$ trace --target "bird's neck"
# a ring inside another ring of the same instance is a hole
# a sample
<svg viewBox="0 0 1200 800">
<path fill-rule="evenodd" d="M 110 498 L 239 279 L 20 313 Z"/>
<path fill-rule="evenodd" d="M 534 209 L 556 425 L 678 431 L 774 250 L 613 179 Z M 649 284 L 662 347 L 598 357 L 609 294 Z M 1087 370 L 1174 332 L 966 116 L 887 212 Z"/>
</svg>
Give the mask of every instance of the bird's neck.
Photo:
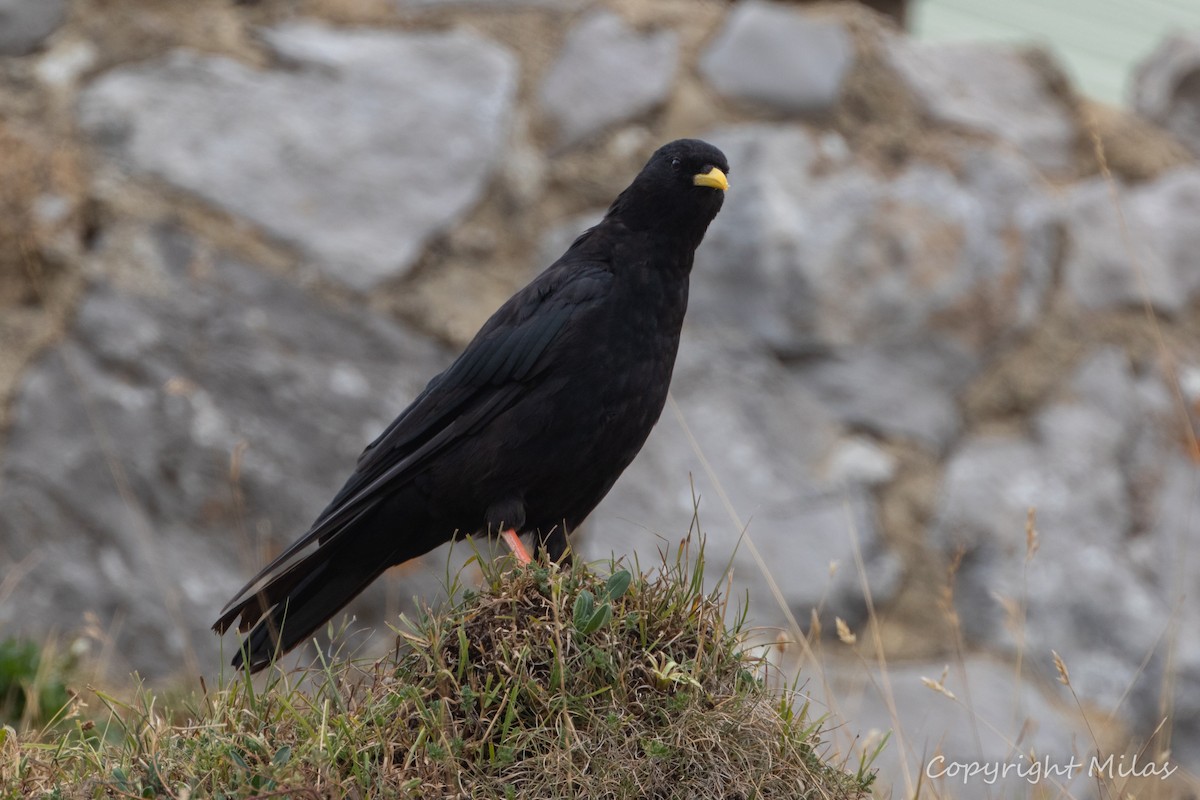
<svg viewBox="0 0 1200 800">
<path fill-rule="evenodd" d="M 627 238 L 638 242 L 638 246 L 655 252 L 655 258 L 669 258 L 680 263 L 687 273 L 690 269 L 694 252 L 700 244 L 708 227 L 709 220 L 697 219 L 694 214 L 690 215 L 677 207 L 663 206 L 648 210 L 619 208 L 614 204 L 600 225 L 615 230 L 625 230 Z"/>
<path fill-rule="evenodd" d="M 578 248 L 579 253 L 613 265 L 639 271 L 649 266 L 656 272 L 686 280 L 691 271 L 695 249 L 700 242 L 690 240 L 678 231 L 665 231 L 661 229 L 639 229 L 628 226 L 621 218 L 606 218 L 578 240 L 572 248 Z"/>
<path fill-rule="evenodd" d="M 621 193 L 614 201 L 605 215 L 605 221 L 611 220 L 632 231 L 654 231 L 672 240 L 676 246 L 684 247 L 693 252 L 699 245 L 719 206 L 711 210 L 691 203 L 682 203 L 672 195 L 651 191 L 633 191 L 636 184 Z"/>
</svg>

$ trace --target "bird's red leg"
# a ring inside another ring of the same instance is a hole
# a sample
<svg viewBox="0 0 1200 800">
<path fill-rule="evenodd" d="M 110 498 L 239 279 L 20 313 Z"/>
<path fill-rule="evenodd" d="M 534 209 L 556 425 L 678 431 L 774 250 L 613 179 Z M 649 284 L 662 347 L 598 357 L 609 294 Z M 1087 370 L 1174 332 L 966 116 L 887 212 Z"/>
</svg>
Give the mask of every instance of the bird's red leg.
<svg viewBox="0 0 1200 800">
<path fill-rule="evenodd" d="M 512 552 L 515 558 L 523 565 L 528 565 L 533 560 L 517 534 L 515 529 L 510 528 L 502 531 L 501 536 L 502 541 L 507 545 Z"/>
</svg>

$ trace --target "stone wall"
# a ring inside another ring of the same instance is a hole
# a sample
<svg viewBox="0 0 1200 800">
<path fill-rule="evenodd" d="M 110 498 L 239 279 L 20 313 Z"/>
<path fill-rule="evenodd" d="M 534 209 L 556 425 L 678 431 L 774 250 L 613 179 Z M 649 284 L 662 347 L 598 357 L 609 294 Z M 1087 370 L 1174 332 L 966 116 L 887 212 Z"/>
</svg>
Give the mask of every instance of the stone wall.
<svg viewBox="0 0 1200 800">
<path fill-rule="evenodd" d="M 888 783 L 912 784 L 930 753 L 991 760 L 1139 745 L 1157 728 L 1165 690 L 1175 762 L 1200 763 L 1200 650 L 1191 644 L 1200 587 L 1197 415 L 1200 411 L 1200 132 L 1200 39 L 1174 37 L 1138 71 L 1134 116 L 1080 99 L 1046 53 L 987 46 L 918 44 L 859 6 L 614 0 L 264 0 L 252 3 L 30 0 L 0 5 L 0 286 L 0 425 L 0 624 L 6 634 L 79 636 L 113 675 L 135 668 L 157 680 L 216 670 L 220 645 L 207 629 L 220 606 L 266 558 L 306 527 L 370 440 L 504 299 L 597 217 L 658 143 L 681 135 L 709 138 L 730 156 L 732 191 L 697 258 L 692 303 L 669 407 L 646 449 L 575 540 L 585 557 L 636 556 L 646 566 L 688 532 L 696 500 L 711 571 L 729 564 L 757 625 L 811 634 L 811 646 L 792 646 L 815 698 L 842 719 L 847 753 L 871 727 L 899 730 L 882 762 Z M 391 575 L 354 606 L 359 626 L 379 628 L 411 595 L 434 597 L 448 561 L 440 551 Z M 831 635 L 838 617 L 857 633 L 862 659 Z M 890 682 L 869 674 L 877 644 L 889 660 Z M 1055 683 L 1054 650 L 1070 668 L 1071 690 Z"/>
</svg>

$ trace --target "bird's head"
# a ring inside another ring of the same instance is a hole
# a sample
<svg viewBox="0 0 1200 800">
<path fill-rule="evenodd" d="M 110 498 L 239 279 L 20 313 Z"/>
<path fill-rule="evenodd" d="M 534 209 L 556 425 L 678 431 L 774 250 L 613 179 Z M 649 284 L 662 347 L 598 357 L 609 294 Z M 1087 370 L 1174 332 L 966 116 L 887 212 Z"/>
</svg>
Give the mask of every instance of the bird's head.
<svg viewBox="0 0 1200 800">
<path fill-rule="evenodd" d="M 655 228 L 666 233 L 676 233 L 698 245 L 708 226 L 721 208 L 728 185 L 729 166 L 725 155 L 714 146 L 698 139 L 678 139 L 662 146 L 654 153 L 630 186 L 622 193 L 609 213 L 618 214 L 625 225 L 635 229 Z"/>
</svg>

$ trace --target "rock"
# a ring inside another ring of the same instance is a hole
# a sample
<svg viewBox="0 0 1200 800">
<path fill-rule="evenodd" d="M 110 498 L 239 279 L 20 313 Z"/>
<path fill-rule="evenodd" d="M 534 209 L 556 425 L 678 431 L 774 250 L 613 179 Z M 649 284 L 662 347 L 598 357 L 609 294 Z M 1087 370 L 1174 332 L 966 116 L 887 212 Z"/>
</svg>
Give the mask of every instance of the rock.
<svg viewBox="0 0 1200 800">
<path fill-rule="evenodd" d="M 837 424 L 824 408 L 785 368 L 761 352 L 688 328 L 677 365 L 672 390 L 688 430 L 669 406 L 642 452 L 589 520 L 577 542 L 585 558 L 636 554 L 643 568 L 657 563 L 657 550 L 671 552 L 689 531 L 694 510 L 707 537 L 705 555 L 711 580 L 718 581 L 726 565 L 732 565 L 735 596 L 748 592 L 753 624 L 788 628 L 788 612 L 807 624 L 811 608 L 823 607 L 824 613 L 857 620 L 862 614 L 861 585 L 854 558 L 855 545 L 861 549 L 877 602 L 883 602 L 899 588 L 899 561 L 882 545 L 869 478 L 830 477 L 825 466 L 844 441 Z M 763 573 L 765 567 L 782 592 L 787 609 L 780 608 Z"/>
<path fill-rule="evenodd" d="M 700 60 L 701 75 L 720 93 L 735 99 L 764 105 L 782 112 L 808 114 L 828 112 L 837 104 L 844 79 L 854 64 L 854 45 L 844 24 L 836 20 L 817 18 L 781 4 L 752 0 L 737 4 L 729 15 L 722 30 Z"/>
<path fill-rule="evenodd" d="M 844 425 L 856 430 L 865 430 L 882 437 L 914 440 L 933 452 L 943 452 L 959 434 L 963 422 L 955 400 L 977 369 L 976 360 L 962 350 L 934 340 L 909 347 L 844 347 L 827 358 L 802 363 L 795 368 L 802 381 Z"/>
<path fill-rule="evenodd" d="M 1174 689 L 1167 701 L 1172 716 L 1171 745 L 1171 760 L 1172 765 L 1183 764 L 1195 764 L 1200 757 L 1200 665 L 1194 657 L 1181 660 L 1175 671 L 1176 680 L 1168 685 Z M 1142 730 L 1153 730 L 1161 720 L 1161 716 L 1154 714 L 1152 710 L 1161 699 L 1156 691 L 1152 696 L 1146 697 L 1140 705 L 1148 711 L 1141 725 Z M 1194 614 L 1177 629 L 1183 631 L 1196 629 L 1187 625 L 1199 622 Z M 1164 684 L 1160 682 L 1154 688 L 1161 691 Z M 1190 638 L 1181 635 L 1180 639 Z"/>
<path fill-rule="evenodd" d="M 35 73 L 40 81 L 46 86 L 55 90 L 72 89 L 82 75 L 95 67 L 99 52 L 95 45 L 86 41 L 67 41 L 49 49 L 37 62 Z"/>
<path fill-rule="evenodd" d="M 803 692 L 812 699 L 813 718 L 830 711 L 838 724 L 829 729 L 834 751 L 848 753 L 869 752 L 887 731 L 893 734 L 874 765 L 880 771 L 876 788 L 882 795 L 913 796 L 918 783 L 945 797 L 966 798 L 1023 797 L 1030 796 L 1029 761 L 1022 755 L 1031 753 L 1053 766 L 1083 761 L 1086 767 L 1031 782 L 1076 797 L 1088 797 L 1087 759 L 1080 754 L 1094 743 L 1097 730 L 1059 701 L 1061 697 L 1029 670 L 1020 675 L 1011 664 L 977 655 L 948 666 L 945 662 L 888 663 L 886 680 L 871 661 L 825 658 L 818 679 L 813 679 L 813 665 L 803 664 L 801 674 L 810 676 Z M 1018 775 L 1016 765 L 1004 776 L 964 775 L 966 766 L 1002 766 L 1012 763 L 1027 770 Z M 926 682 L 942 685 L 950 697 Z"/>
<path fill-rule="evenodd" d="M 739 201 L 726 203 L 697 251 L 689 305 L 689 320 L 694 324 L 727 326 L 746 331 L 763 342 L 780 349 L 820 345 L 815 316 L 822 299 L 802 272 L 805 263 L 800 257 L 820 206 L 808 207 L 805 200 L 818 182 L 811 177 L 823 155 L 819 139 L 799 127 L 747 125 L 714 131 L 707 137 L 724 150 L 731 164 L 731 179 Z M 859 173 L 850 172 L 846 180 L 856 182 L 844 192 L 865 193 Z M 844 173 L 844 154 L 833 165 Z"/>
<path fill-rule="evenodd" d="M 68 5 L 66 0 L 0 0 L 0 56 L 23 56 L 36 50 L 47 37 L 60 27 L 66 17 Z"/>
<path fill-rule="evenodd" d="M 1200 764 L 1200 641 L 1187 633 L 1200 627 L 1200 606 L 1189 601 L 1200 592 L 1200 563 L 1194 555 L 1200 548 L 1200 528 L 1197 524 L 1197 488 L 1200 484 L 1200 462 L 1190 450 L 1189 436 L 1181 430 L 1175 398 L 1164 392 L 1150 394 L 1141 415 L 1142 424 L 1150 429 L 1139 443 L 1146 445 L 1132 460 L 1137 471 L 1134 484 L 1135 498 L 1142 499 L 1139 535 L 1129 544 L 1133 568 L 1155 580 L 1169 603 L 1173 617 L 1144 621 L 1140 624 L 1165 631 L 1163 641 L 1150 664 L 1146 678 L 1132 697 L 1142 730 L 1153 730 L 1158 724 L 1164 687 L 1171 687 L 1172 696 L 1167 699 L 1173 724 L 1171 743 L 1173 761 Z M 1179 379 L 1191 408 L 1196 408 L 1182 374 Z"/>
<path fill-rule="evenodd" d="M 667 30 L 641 35 L 612 12 L 599 11 L 585 17 L 569 32 L 558 60 L 550 69 L 539 91 L 541 108 L 558 129 L 560 143 L 569 146 L 588 138 L 617 123 L 632 119 L 663 103 L 671 92 L 678 56 L 678 35 Z"/>
<path fill-rule="evenodd" d="M 1005 639 L 993 593 L 1017 599 L 1022 594 L 1020 565 L 1026 557 L 1026 516 L 1035 509 L 1041 545 L 1033 566 L 1056 573 L 1055 578 L 1030 587 L 1041 603 L 1060 595 L 1065 576 L 1057 573 L 1085 559 L 1089 552 L 1117 571 L 1120 566 L 1106 555 L 1119 547 L 1130 531 L 1132 514 L 1123 476 L 1116 461 L 1120 453 L 1119 429 L 1108 416 L 1086 407 L 1060 405 L 1045 411 L 1037 428 L 1045 438 L 1032 440 L 1006 436 L 978 436 L 970 438 L 952 455 L 946 467 L 941 503 L 933 539 L 947 555 L 965 547 L 966 555 L 959 590 L 964 627 L 977 640 Z M 1097 599 L 1090 587 L 1078 587 L 1071 581 L 1080 608 Z M 1036 615 L 1046 610 L 1040 607 L 1030 613 L 1031 626 L 1044 622 Z M 1073 638 L 1096 635 L 1096 631 L 1080 631 Z"/>
<path fill-rule="evenodd" d="M 1173 170 L 1156 181 L 1120 190 L 1123 222 L 1107 182 L 1098 178 L 1078 184 L 1067 193 L 1063 215 L 1069 238 L 1063 271 L 1066 296 L 1082 308 L 1092 310 L 1140 308 L 1147 300 L 1157 311 L 1168 314 L 1181 313 L 1200 292 L 1200 271 L 1195 269 L 1194 256 L 1200 246 L 1200 232 L 1190 223 L 1200 215 L 1200 168 Z"/>
<path fill-rule="evenodd" d="M 895 70 L 930 118 L 937 122 L 986 133 L 1012 145 L 1040 169 L 1050 172 L 1064 172 L 1070 169 L 1078 132 L 1069 109 L 1029 61 L 1007 46 L 983 44 L 931 44 L 897 36 L 889 38 L 886 53 Z"/>
<path fill-rule="evenodd" d="M 819 355 L 836 348 L 883 343 L 897 347 L 928 340 L 933 332 L 973 353 L 982 353 L 1033 322 L 1045 302 L 1057 253 L 1056 220 L 1031 211 L 1043 196 L 1036 174 L 1018 158 L 969 148 L 947 154 L 964 164 L 960 177 L 941 166 L 916 163 L 890 181 L 849 158 L 844 141 L 835 133 L 819 138 L 796 126 L 758 124 L 717 130 L 710 137 L 726 151 L 732 165 L 737 196 L 715 221 L 697 255 L 693 318 L 750 331 L 786 357 Z"/>
<path fill-rule="evenodd" d="M 841 440 L 828 458 L 824 475 L 831 481 L 875 486 L 886 484 L 895 476 L 897 465 L 895 457 L 864 436 L 851 436 Z"/>
<path fill-rule="evenodd" d="M 959 165 L 955 170 L 918 162 L 889 181 L 853 160 L 837 134 L 819 138 L 795 126 L 746 125 L 713 132 L 712 139 L 731 157 L 738 200 L 722 210 L 697 254 L 690 318 L 694 324 L 728 327 L 755 338 L 787 362 L 842 424 L 880 435 L 911 439 L 939 453 L 960 433 L 958 394 L 994 349 L 1037 320 L 1048 298 L 1061 245 L 1060 223 L 1033 170 L 1020 158 L 973 147 L 947 152 Z"/>
<path fill-rule="evenodd" d="M 360 451 L 420 389 L 446 357 L 426 341 L 369 311 L 328 307 L 282 280 L 206 249 L 176 230 L 143 232 L 129 258 L 143 257 L 143 278 L 133 290 L 98 283 L 85 294 L 68 337 L 27 369 L 14 398 L 12 423 L 0 468 L 0 545 L 5 563 L 20 564 L 25 573 L 0 610 L 0 625 L 12 635 L 77 630 L 91 613 L 113 638 L 120 658 L 115 675 L 131 669 L 159 677 L 197 666 L 209 673 L 218 665 L 218 639 L 207 629 L 222 605 L 270 554 L 302 533 L 350 471 Z M 389 590 L 380 584 L 359 607 L 368 619 L 381 620 Z M 430 577 L 423 589 L 433 596 L 438 578 Z"/>
<path fill-rule="evenodd" d="M 1141 114 L 1164 127 L 1176 136 L 1196 154 L 1200 156 L 1200 31 L 1172 33 L 1136 68 L 1131 86 L 1131 101 L 1134 108 Z"/>
<path fill-rule="evenodd" d="M 1178 537 L 1178 530 L 1161 522 L 1190 514 L 1190 503 L 1176 483 L 1155 473 L 1163 460 L 1163 432 L 1157 421 L 1170 401 L 1157 377 L 1135 378 L 1121 354 L 1103 349 L 1085 362 L 1071 381 L 1073 399 L 1050 405 L 1035 417 L 1031 436 L 972 436 L 948 460 L 932 540 L 947 557 L 963 548 L 955 595 L 964 631 L 971 641 L 1013 652 L 1022 647 L 1048 673 L 1053 668 L 1046 657 L 1052 649 L 1062 654 L 1071 671 L 1073 687 L 1080 697 L 1137 722 L 1151 707 L 1120 708 L 1127 691 L 1153 676 L 1143 673 L 1146 659 L 1159 648 L 1162 626 L 1148 621 L 1168 619 L 1173 603 L 1165 573 L 1174 557 L 1147 558 L 1138 554 L 1144 546 L 1135 498 L 1156 495 L 1156 486 L 1172 487 L 1166 507 L 1159 501 L 1151 528 Z M 1025 521 L 1031 508 L 1036 512 L 1037 552 L 1029 551 Z M 1011 610 L 1020 606 L 1025 612 L 1014 630 Z"/>
<path fill-rule="evenodd" d="M 818 138 L 800 128 L 784 125 L 747 125 L 715 131 L 710 137 L 728 153 L 738 196 L 715 221 L 697 255 L 691 315 L 693 323 L 731 329 L 755 338 L 789 364 L 841 423 L 876 434 L 912 439 L 937 453 L 947 448 L 962 427 L 957 395 L 994 349 L 1036 321 L 1048 297 L 1061 247 L 1061 224 L 1043 193 L 1037 174 L 1020 158 L 969 147 L 946 153 L 962 165 L 956 173 L 935 164 L 913 164 L 890 181 L 852 160 L 836 133 Z"/>
<path fill-rule="evenodd" d="M 296 248 L 331 278 L 361 291 L 408 271 L 431 236 L 449 227 L 479 200 L 503 150 L 516 86 L 517 63 L 507 50 L 470 32 L 412 33 L 336 30 L 305 22 L 265 30 L 264 39 L 289 68 L 257 71 L 226 58 L 177 51 L 157 61 L 116 69 L 97 80 L 83 93 L 79 113 L 84 131 L 136 173 L 161 178 L 255 224 Z"/>
</svg>

